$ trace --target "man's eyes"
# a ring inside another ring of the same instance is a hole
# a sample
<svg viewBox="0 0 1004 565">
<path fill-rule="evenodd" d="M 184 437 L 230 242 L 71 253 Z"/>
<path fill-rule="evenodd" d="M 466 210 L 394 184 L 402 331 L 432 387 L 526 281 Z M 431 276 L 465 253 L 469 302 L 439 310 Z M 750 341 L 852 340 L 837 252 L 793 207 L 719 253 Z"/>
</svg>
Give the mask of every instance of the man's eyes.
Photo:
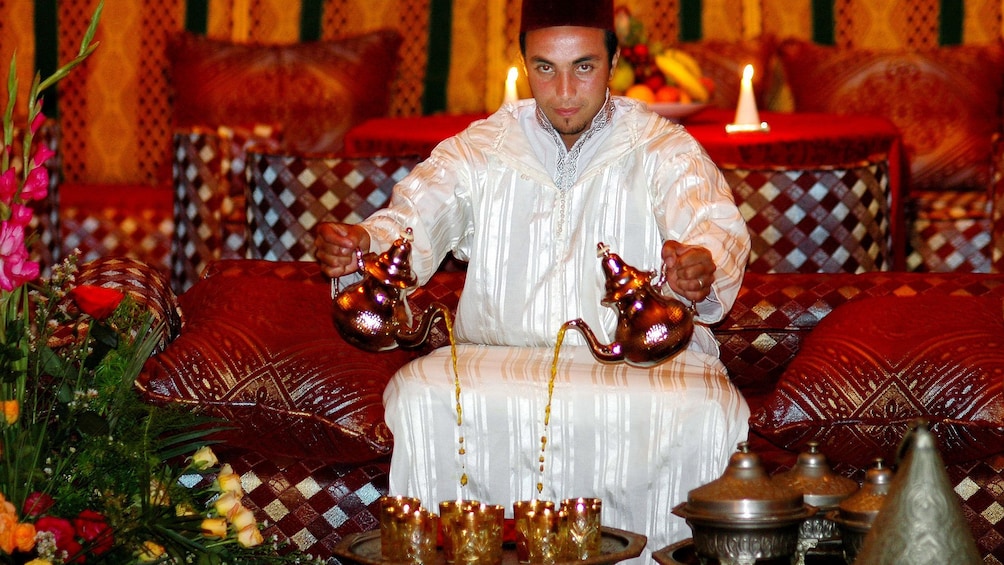
<svg viewBox="0 0 1004 565">
<path fill-rule="evenodd" d="M 595 70 L 595 65 L 591 63 L 581 63 L 574 68 L 577 73 L 583 74 L 591 72 Z M 554 73 L 554 67 L 550 65 L 539 64 L 535 67 L 538 73 Z"/>
</svg>

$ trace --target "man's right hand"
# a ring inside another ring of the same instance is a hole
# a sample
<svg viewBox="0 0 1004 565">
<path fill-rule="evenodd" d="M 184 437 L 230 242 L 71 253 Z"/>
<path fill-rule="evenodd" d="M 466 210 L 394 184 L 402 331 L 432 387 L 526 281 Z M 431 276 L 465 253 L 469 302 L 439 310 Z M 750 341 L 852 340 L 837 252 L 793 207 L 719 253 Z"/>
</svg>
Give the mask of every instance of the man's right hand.
<svg viewBox="0 0 1004 565">
<path fill-rule="evenodd" d="M 333 278 L 348 274 L 357 270 L 357 265 L 355 252 L 358 248 L 365 253 L 369 251 L 370 243 L 370 237 L 367 231 L 361 226 L 353 224 L 333 223 L 329 222 L 320 224 L 317 230 L 317 236 L 315 240 L 315 256 L 325 274 Z"/>
</svg>

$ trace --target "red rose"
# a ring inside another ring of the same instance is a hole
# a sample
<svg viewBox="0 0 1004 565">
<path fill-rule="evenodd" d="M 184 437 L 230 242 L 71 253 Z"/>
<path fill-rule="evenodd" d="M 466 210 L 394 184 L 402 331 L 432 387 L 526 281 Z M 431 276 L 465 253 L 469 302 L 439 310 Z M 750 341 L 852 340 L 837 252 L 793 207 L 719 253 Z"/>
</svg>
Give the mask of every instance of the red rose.
<svg viewBox="0 0 1004 565">
<path fill-rule="evenodd" d="M 90 285 L 80 285 L 73 288 L 69 293 L 81 311 L 100 321 L 111 315 L 125 296 L 120 290 Z"/>
<path fill-rule="evenodd" d="M 22 514 L 26 517 L 36 517 L 42 515 L 54 505 L 55 501 L 50 495 L 39 492 L 32 492 L 25 500 L 22 510 Z"/>
<path fill-rule="evenodd" d="M 90 552 L 97 556 L 104 554 L 112 548 L 114 541 L 113 533 L 104 516 L 92 510 L 84 509 L 73 521 L 77 536 L 89 546 Z"/>
<path fill-rule="evenodd" d="M 37 532 L 51 532 L 55 539 L 55 543 L 58 550 L 67 552 L 69 558 L 68 563 L 83 563 L 85 559 L 81 551 L 83 547 L 75 540 L 75 531 L 71 523 L 65 519 L 51 516 L 43 516 L 36 521 L 35 526 Z"/>
</svg>

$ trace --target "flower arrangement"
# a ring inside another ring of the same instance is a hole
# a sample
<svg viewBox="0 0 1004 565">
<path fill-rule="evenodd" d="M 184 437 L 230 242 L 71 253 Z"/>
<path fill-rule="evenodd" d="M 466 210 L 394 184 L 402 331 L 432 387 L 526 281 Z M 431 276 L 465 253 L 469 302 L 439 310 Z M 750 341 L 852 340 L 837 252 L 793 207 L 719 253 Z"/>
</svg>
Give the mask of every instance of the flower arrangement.
<svg viewBox="0 0 1004 565">
<path fill-rule="evenodd" d="M 39 265 L 29 258 L 27 230 L 32 217 L 31 202 L 47 197 L 48 177 L 43 165 L 53 152 L 43 146 L 36 147 L 33 138 L 43 120 L 40 93 L 66 75 L 98 47 L 93 40 L 102 8 L 99 2 L 76 57 L 45 80 L 36 75 L 30 91 L 22 146 L 13 148 L 16 88 L 16 55 L 9 66 L 8 101 L 3 118 L 3 150 L 0 160 L 0 413 L 0 563 L 46 565 L 77 563 L 236 563 L 307 562 L 305 558 L 264 537 L 252 512 L 243 504 L 240 479 L 228 464 L 220 464 L 210 445 L 215 423 L 184 410 L 153 406 L 143 402 L 133 386 L 136 376 L 165 333 L 147 305 L 115 288 L 77 284 L 78 254 L 53 267 L 51 277 L 38 281 Z M 15 149 L 21 152 L 20 171 L 11 162 Z"/>
<path fill-rule="evenodd" d="M 628 7 L 620 6 L 615 11 L 615 28 L 620 46 L 621 54 L 611 80 L 610 87 L 613 92 L 648 102 L 673 103 L 703 103 L 709 100 L 714 90 L 714 82 L 702 73 L 700 65 L 691 55 L 677 48 L 666 48 L 656 42 L 650 42 L 642 22 L 632 15 Z"/>
</svg>

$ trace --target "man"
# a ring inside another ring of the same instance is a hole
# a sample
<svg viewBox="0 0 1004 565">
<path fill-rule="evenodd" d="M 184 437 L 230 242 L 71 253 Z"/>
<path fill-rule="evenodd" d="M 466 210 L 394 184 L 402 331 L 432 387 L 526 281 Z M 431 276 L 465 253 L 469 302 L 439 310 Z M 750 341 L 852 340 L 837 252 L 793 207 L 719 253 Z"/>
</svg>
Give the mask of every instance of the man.
<svg viewBox="0 0 1004 565">
<path fill-rule="evenodd" d="M 604 498 L 604 524 L 648 534 L 650 550 L 690 535 L 683 524 L 668 512 L 690 489 L 719 476 L 737 440 L 745 439 L 748 407 L 726 377 L 708 324 L 722 319 L 736 297 L 749 251 L 748 230 L 718 169 L 691 135 L 632 100 L 609 96 L 607 85 L 618 58 L 611 0 L 524 0 L 520 44 L 533 99 L 504 105 L 498 112 L 442 143 L 396 187 L 390 206 L 357 225 L 325 224 L 320 229 L 315 252 L 328 276 L 342 276 L 355 270 L 353 250 L 383 251 L 410 226 L 414 233 L 412 267 L 424 284 L 449 252 L 468 262 L 466 283 L 456 317 L 459 402 L 448 352 L 434 352 L 399 371 L 385 392 L 386 419 L 395 437 L 390 490 L 423 498 L 427 505 L 461 497 L 503 504 L 526 498 L 596 496 Z M 596 250 L 601 241 L 634 267 L 665 272 L 669 292 L 696 306 L 698 324 L 687 350 L 652 371 L 595 363 L 579 336 L 570 331 L 560 352 L 553 399 L 547 394 L 549 369 L 559 328 L 566 321 L 582 317 L 604 343 L 612 342 L 617 313 L 602 304 L 604 280 Z M 465 487 L 456 479 L 463 473 L 471 479 Z M 554 418 L 547 427 L 543 424 L 545 410 Z"/>
</svg>

